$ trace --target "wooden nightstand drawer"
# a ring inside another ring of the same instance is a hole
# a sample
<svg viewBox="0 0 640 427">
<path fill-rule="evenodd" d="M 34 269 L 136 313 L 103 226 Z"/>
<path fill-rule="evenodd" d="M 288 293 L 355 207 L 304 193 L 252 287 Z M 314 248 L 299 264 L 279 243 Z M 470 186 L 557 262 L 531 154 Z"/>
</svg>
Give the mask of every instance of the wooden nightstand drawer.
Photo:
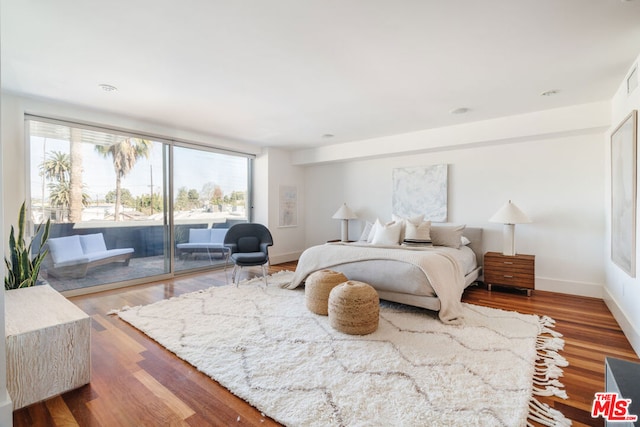
<svg viewBox="0 0 640 427">
<path fill-rule="evenodd" d="M 522 255 L 508 256 L 495 252 L 487 252 L 484 257 L 484 279 L 491 291 L 491 285 L 507 286 L 527 289 L 529 295 L 531 289 L 535 289 L 535 256 L 531 255 Z"/>
<path fill-rule="evenodd" d="M 534 279 L 533 275 L 516 275 L 505 273 L 501 273 L 497 274 L 489 273 L 485 270 L 485 282 L 490 284 L 501 285 L 506 285 L 516 287 L 526 288 L 530 289 L 534 289 Z"/>
</svg>

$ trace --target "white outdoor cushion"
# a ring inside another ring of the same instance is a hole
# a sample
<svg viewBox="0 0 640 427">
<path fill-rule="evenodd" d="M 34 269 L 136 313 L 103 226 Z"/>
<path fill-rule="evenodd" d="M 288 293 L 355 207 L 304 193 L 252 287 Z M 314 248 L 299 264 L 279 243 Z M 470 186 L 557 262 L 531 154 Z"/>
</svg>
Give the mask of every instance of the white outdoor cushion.
<svg viewBox="0 0 640 427">
<path fill-rule="evenodd" d="M 210 229 L 210 242 L 213 243 L 223 244 L 228 229 L 224 228 L 213 228 L 215 229 Z"/>
<path fill-rule="evenodd" d="M 85 255 L 88 261 L 91 262 L 120 255 L 122 255 L 135 252 L 133 248 L 120 248 L 118 249 L 114 249 L 97 252 L 89 253 Z"/>
<path fill-rule="evenodd" d="M 96 234 L 81 235 L 79 236 L 81 245 L 83 250 L 84 254 L 88 254 L 98 252 L 102 252 L 107 250 L 103 235 L 102 233 L 94 233 Z"/>
<path fill-rule="evenodd" d="M 81 259 L 85 256 L 83 250 L 80 240 L 79 235 L 68 236 L 48 239 L 47 243 L 54 263 L 56 264 L 72 260 Z"/>
<path fill-rule="evenodd" d="M 189 243 L 210 243 L 210 229 L 189 229 Z"/>
</svg>

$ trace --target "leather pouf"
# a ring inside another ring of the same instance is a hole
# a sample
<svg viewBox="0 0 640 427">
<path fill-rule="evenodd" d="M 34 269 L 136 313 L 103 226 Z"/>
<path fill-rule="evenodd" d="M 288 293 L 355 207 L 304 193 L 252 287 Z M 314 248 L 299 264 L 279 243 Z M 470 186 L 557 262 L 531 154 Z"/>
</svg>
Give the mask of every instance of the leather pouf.
<svg viewBox="0 0 640 427">
<path fill-rule="evenodd" d="M 355 281 L 348 281 L 335 287 L 330 293 L 328 310 L 330 325 L 335 329 L 346 334 L 357 335 L 364 335 L 369 334 L 377 330 L 379 321 L 379 298 L 375 289 L 371 286 L 363 282 Z"/>
<path fill-rule="evenodd" d="M 305 282 L 305 299 L 307 308 L 312 312 L 321 315 L 328 315 L 328 300 L 331 290 L 336 286 L 348 280 L 344 274 L 326 269 L 315 272 L 308 276 Z"/>
</svg>

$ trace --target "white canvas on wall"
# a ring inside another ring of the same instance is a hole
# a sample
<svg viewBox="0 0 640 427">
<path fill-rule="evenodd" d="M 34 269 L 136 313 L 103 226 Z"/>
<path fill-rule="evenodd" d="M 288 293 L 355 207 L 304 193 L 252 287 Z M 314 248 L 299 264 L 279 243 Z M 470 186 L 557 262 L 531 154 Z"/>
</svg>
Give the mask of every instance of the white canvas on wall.
<svg viewBox="0 0 640 427">
<path fill-rule="evenodd" d="M 637 111 L 633 110 L 611 134 L 611 204 L 612 219 L 611 228 L 611 260 L 631 277 L 636 277 L 636 268 L 635 264 L 636 252 L 635 242 L 636 226 L 635 218 L 636 214 L 636 147 Z"/>
<path fill-rule="evenodd" d="M 395 168 L 392 173 L 393 177 L 392 206 L 394 214 L 407 217 L 425 214 L 425 219 L 437 222 L 447 222 L 447 192 L 448 164 L 441 164 L 420 167 Z"/>
</svg>

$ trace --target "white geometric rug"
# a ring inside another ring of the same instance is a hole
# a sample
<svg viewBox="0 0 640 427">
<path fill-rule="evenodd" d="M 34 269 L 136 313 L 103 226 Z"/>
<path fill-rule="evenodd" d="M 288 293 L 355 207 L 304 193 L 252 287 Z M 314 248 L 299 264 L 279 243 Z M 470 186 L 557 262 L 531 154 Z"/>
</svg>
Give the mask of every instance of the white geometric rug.
<svg viewBox="0 0 640 427">
<path fill-rule="evenodd" d="M 314 314 L 306 310 L 303 287 L 293 290 L 281 289 L 278 284 L 290 281 L 291 271 L 270 276 L 268 288 L 260 278 L 234 286 L 214 287 L 145 306 L 117 310 L 119 316 L 268 416 L 283 424 L 293 426 L 523 426 L 533 419 L 546 425 L 570 425 L 561 413 L 537 402 L 535 394 L 566 396 L 557 380 L 567 362 L 557 353 L 564 341 L 553 331 L 551 319 L 465 304 L 465 325 L 445 325 L 430 311 L 386 303 L 382 303 L 378 331 L 366 336 L 345 335 L 330 328 L 327 317 Z"/>
</svg>

